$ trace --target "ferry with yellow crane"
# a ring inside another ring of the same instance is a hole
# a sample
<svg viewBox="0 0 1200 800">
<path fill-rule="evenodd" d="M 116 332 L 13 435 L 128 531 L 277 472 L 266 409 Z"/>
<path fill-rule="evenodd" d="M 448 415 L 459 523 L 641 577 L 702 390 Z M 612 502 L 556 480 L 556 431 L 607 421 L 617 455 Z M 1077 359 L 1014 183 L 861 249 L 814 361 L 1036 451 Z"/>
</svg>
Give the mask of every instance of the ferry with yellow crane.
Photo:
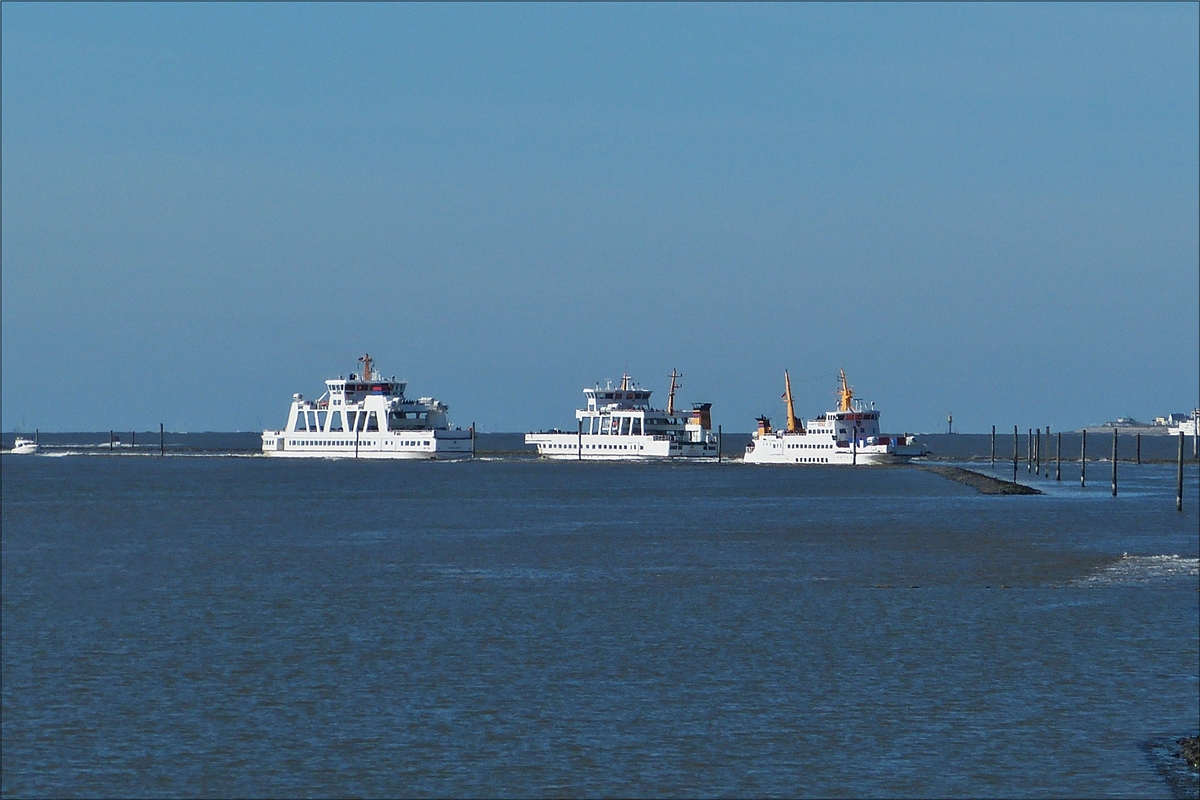
<svg viewBox="0 0 1200 800">
<path fill-rule="evenodd" d="M 693 403 L 691 412 L 680 412 L 675 407 L 675 396 L 682 375 L 673 369 L 666 409 L 655 409 L 650 404 L 651 391 L 633 382 L 628 374 L 623 375 L 619 385 L 613 386 L 611 380 L 602 388 L 598 382 L 593 388 L 585 388 L 586 407 L 576 410 L 577 431 L 553 430 L 526 434 L 524 443 L 537 446 L 539 456 L 559 460 L 648 460 L 682 458 L 718 459 L 719 439 L 712 431 L 711 403 Z"/>
<path fill-rule="evenodd" d="M 834 465 L 872 465 L 902 463 L 929 452 L 905 435 L 881 434 L 879 428 L 879 412 L 855 397 L 843 370 L 839 370 L 837 409 L 804 422 L 796 417 L 789 375 L 785 369 L 785 388 L 786 422 L 783 430 L 774 430 L 768 417 L 757 417 L 758 427 L 746 449 L 744 462 L 756 464 Z"/>
</svg>

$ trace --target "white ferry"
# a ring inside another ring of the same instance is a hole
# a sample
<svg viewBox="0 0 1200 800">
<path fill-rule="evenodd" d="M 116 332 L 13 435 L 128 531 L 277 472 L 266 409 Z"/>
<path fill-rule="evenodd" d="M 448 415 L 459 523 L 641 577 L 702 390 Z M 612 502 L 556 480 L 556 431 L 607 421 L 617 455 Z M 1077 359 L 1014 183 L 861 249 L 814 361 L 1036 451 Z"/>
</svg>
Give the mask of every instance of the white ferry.
<svg viewBox="0 0 1200 800">
<path fill-rule="evenodd" d="M 1175 436 L 1182 434 L 1186 436 L 1196 437 L 1200 429 L 1200 407 L 1193 410 L 1189 419 L 1184 419 L 1177 425 L 1169 427 L 1168 431 L 1170 435 Z"/>
<path fill-rule="evenodd" d="M 901 463 L 929 452 L 905 435 L 881 435 L 879 431 L 879 412 L 855 398 L 843 371 L 839 372 L 839 401 L 837 410 L 826 413 L 804 423 L 795 416 L 789 376 L 785 370 L 786 430 L 773 431 L 768 417 L 758 417 L 758 428 L 746 449 L 745 462 L 757 464 L 804 464 L 871 465 Z"/>
<path fill-rule="evenodd" d="M 369 458 L 374 459 L 440 459 L 473 457 L 474 431 L 450 428 L 447 415 L 448 406 L 429 396 L 410 401 L 405 395 L 406 383 L 383 378 L 375 369 L 368 353 L 357 360 L 362 363 L 362 371 L 349 377 L 326 380 L 327 391 L 317 400 L 306 400 L 301 393 L 294 394 L 285 430 L 264 430 L 261 447 L 266 455 L 281 457 Z"/>
<path fill-rule="evenodd" d="M 710 403 L 694 403 L 690 413 L 677 413 L 674 407 L 675 390 L 681 387 L 676 381 L 683 376 L 672 370 L 667 409 L 661 410 L 650 407 L 651 392 L 632 382 L 628 375 L 624 375 L 619 386 L 606 385 L 583 389 L 588 405 L 576 411 L 577 431 L 552 431 L 526 434 L 525 443 L 537 446 L 539 455 L 547 458 L 569 460 L 642 460 L 680 458 L 718 458 L 719 443 L 712 431 Z"/>
</svg>

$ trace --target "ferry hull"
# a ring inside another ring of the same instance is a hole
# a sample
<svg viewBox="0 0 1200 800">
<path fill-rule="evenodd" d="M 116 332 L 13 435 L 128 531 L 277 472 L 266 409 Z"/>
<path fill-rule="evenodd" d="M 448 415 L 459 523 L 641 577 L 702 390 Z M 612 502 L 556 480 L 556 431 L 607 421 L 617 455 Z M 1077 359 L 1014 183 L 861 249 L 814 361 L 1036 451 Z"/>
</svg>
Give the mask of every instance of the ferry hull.
<svg viewBox="0 0 1200 800">
<path fill-rule="evenodd" d="M 912 445 L 865 445 L 857 448 L 840 446 L 829 443 L 816 443 L 806 448 L 788 440 L 798 437 L 780 436 L 769 436 L 754 440 L 744 456 L 744 462 L 750 464 L 805 466 L 835 465 L 840 466 L 870 466 L 902 464 L 926 454 L 923 447 Z"/>
<path fill-rule="evenodd" d="M 312 458 L 398 460 L 454 460 L 473 458 L 473 444 L 469 431 L 452 431 L 449 436 L 443 431 L 429 431 L 390 433 L 381 436 L 377 434 L 355 441 L 336 434 L 295 433 L 266 430 L 263 434 L 263 454 L 277 458 Z"/>
<path fill-rule="evenodd" d="M 578 434 L 562 433 L 530 433 L 525 436 L 525 444 L 538 446 L 539 456 L 552 460 L 627 461 L 677 459 L 707 459 L 716 460 L 718 452 L 716 442 L 678 442 L 658 437 L 584 434 L 581 438 Z"/>
</svg>

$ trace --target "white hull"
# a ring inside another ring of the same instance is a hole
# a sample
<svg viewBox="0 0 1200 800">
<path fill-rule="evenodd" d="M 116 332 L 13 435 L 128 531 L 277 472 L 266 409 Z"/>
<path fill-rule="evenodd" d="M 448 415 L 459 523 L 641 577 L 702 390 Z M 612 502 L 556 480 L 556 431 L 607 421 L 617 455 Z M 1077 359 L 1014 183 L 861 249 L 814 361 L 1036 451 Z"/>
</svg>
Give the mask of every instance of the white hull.
<svg viewBox="0 0 1200 800">
<path fill-rule="evenodd" d="M 675 442 L 660 436 L 618 435 L 608 435 L 557 433 L 530 433 L 525 436 L 525 443 L 537 446 L 539 455 L 554 460 L 596 460 L 601 461 L 656 460 L 682 458 L 716 459 L 718 454 L 717 444 L 713 442 Z"/>
<path fill-rule="evenodd" d="M 11 450 L 11 454 L 37 454 L 39 447 L 37 443 L 26 440 L 18 439 Z"/>
<path fill-rule="evenodd" d="M 750 464 L 762 464 L 816 466 L 824 465 L 861 466 L 901 464 L 924 454 L 923 447 L 910 445 L 879 444 L 856 447 L 837 444 L 822 436 L 823 441 L 814 441 L 818 437 L 810 437 L 799 434 L 778 433 L 752 440 L 753 448 L 747 451 L 743 461 Z"/>
</svg>

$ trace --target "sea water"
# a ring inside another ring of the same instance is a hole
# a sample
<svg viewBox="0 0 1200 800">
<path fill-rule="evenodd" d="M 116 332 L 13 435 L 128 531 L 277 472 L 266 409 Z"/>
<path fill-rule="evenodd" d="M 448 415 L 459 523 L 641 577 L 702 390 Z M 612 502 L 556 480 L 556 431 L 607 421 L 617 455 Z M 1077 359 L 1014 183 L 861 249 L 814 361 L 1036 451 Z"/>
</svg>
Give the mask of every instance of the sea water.
<svg viewBox="0 0 1200 800">
<path fill-rule="evenodd" d="M 201 454 L 197 457 L 3 456 L 2 795 L 875 796 L 1194 796 L 1194 785 L 1164 757 L 1171 741 L 1200 727 L 1200 543 L 1196 467 L 1189 466 L 1184 513 L 1175 511 L 1173 465 L 1122 466 L 1120 495 L 1110 497 L 1107 467 L 1089 467 L 1090 486 L 1019 475 L 1047 492 L 1035 497 L 987 496 L 918 468 L 756 467 L 744 465 L 550 463 L 518 458 L 452 463 L 286 460 Z"/>
</svg>

